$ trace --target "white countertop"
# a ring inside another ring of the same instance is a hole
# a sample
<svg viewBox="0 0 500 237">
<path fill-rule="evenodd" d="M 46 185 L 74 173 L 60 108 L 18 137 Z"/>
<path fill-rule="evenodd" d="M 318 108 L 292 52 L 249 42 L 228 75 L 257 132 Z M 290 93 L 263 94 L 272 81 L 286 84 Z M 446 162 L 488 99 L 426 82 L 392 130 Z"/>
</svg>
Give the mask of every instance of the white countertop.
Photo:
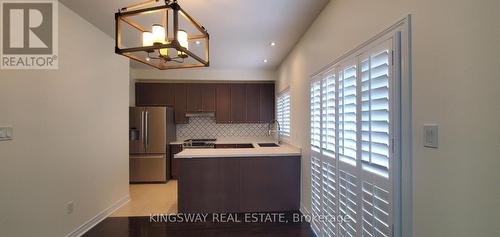
<svg viewBox="0 0 500 237">
<path fill-rule="evenodd" d="M 249 143 L 253 144 L 254 148 L 237 148 L 205 149 L 185 149 L 181 152 L 175 155 L 174 154 L 174 158 L 203 158 L 226 157 L 254 157 L 277 156 L 301 156 L 301 149 L 283 142 L 280 145 L 280 147 L 260 147 L 257 143 L 273 143 L 275 140 L 269 137 L 270 138 L 219 138 L 215 144 L 238 144 Z"/>
</svg>

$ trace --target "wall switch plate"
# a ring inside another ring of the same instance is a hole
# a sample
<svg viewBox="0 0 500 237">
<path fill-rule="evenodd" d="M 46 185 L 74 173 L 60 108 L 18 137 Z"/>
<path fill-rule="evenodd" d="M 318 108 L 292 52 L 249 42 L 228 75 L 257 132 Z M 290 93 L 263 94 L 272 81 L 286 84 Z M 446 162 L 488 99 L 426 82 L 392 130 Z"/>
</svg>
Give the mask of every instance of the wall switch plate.
<svg viewBox="0 0 500 237">
<path fill-rule="evenodd" d="M 425 125 L 424 126 L 424 147 L 433 148 L 438 148 L 438 125 L 434 124 L 427 124 Z"/>
<path fill-rule="evenodd" d="M 0 141 L 5 141 L 14 139 L 13 138 L 13 128 L 11 127 L 0 127 Z"/>
</svg>

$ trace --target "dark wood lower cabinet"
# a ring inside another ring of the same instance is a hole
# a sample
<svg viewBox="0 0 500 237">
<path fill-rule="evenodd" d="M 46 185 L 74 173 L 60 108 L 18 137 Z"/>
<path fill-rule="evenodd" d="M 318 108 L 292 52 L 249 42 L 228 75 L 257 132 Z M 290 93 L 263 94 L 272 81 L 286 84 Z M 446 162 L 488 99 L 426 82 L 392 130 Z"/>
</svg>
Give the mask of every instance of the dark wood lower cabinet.
<svg viewBox="0 0 500 237">
<path fill-rule="evenodd" d="M 179 175 L 178 161 L 179 160 L 174 158 L 174 155 L 182 151 L 183 150 L 182 145 L 177 145 L 170 145 L 170 154 L 169 156 L 171 164 L 171 169 L 170 173 L 172 177 L 172 179 L 178 179 Z"/>
<path fill-rule="evenodd" d="M 237 210 L 239 207 L 239 199 L 238 201 L 240 186 L 239 177 L 239 161 L 235 159 L 212 159 L 208 160 L 202 159 L 176 159 L 179 160 L 179 166 L 181 173 L 178 183 L 178 200 L 180 213 L 222 213 L 228 210 Z"/>
<path fill-rule="evenodd" d="M 240 184 L 241 182 L 239 197 L 240 195 L 240 212 L 248 212 L 285 211 L 290 211 L 299 210 L 300 196 L 300 159 L 296 157 L 267 157 L 262 158 L 240 159 Z"/>
<path fill-rule="evenodd" d="M 177 159 L 179 163 L 178 200 L 178 209 L 180 213 L 231 213 L 254 212 L 289 211 L 300 210 L 300 157 L 246 157 L 244 158 L 195 158 Z"/>
</svg>

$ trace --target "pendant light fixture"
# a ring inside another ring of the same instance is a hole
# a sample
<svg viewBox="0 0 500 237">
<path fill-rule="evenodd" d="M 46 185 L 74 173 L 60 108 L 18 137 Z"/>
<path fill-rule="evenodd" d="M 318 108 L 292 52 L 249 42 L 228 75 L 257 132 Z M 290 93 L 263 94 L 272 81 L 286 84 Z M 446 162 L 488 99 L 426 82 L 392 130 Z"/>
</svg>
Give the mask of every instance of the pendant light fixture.
<svg viewBox="0 0 500 237">
<path fill-rule="evenodd" d="M 209 35 L 205 28 L 197 22 L 180 7 L 176 0 L 165 0 L 164 4 L 157 4 L 161 0 L 147 0 L 149 1 L 139 3 L 120 9 L 115 15 L 115 52 L 145 64 L 152 66 L 161 70 L 182 68 L 205 67 L 209 67 Z M 142 45 L 123 48 L 123 44 L 129 46 L 129 43 L 122 43 L 127 36 L 122 36 L 122 31 L 123 23 L 124 23 L 142 36 Z M 156 23 L 146 27 L 140 26 L 130 18 L 148 17 L 159 13 L 161 14 Z M 200 56 L 189 50 L 189 44 L 191 40 L 195 40 L 198 52 L 201 50 L 198 47 L 200 41 L 204 41 L 204 55 Z M 179 29 L 180 20 L 185 20 L 184 26 L 194 29 L 195 32 L 189 32 L 184 29 Z M 144 6 L 156 4 L 155 6 L 144 8 Z"/>
</svg>

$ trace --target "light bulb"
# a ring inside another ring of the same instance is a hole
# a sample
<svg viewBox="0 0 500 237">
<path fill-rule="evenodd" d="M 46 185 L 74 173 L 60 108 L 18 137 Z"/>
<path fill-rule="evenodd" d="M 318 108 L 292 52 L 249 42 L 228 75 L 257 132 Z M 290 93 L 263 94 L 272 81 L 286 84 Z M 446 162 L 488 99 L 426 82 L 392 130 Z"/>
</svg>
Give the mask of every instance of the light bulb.
<svg viewBox="0 0 500 237">
<path fill-rule="evenodd" d="M 181 47 L 183 47 L 187 49 L 189 49 L 188 35 L 186 31 L 182 30 L 179 30 L 177 35 L 177 39 Z M 179 51 L 178 54 L 180 55 L 182 55 L 185 54 Z"/>
<path fill-rule="evenodd" d="M 156 44 L 162 44 L 165 40 L 165 30 L 163 26 L 158 24 L 154 24 L 152 28 L 153 39 L 153 43 Z"/>
<path fill-rule="evenodd" d="M 154 45 L 153 44 L 153 34 L 151 32 L 147 31 L 146 31 L 144 32 L 143 33 L 143 46 L 145 47 Z"/>
<path fill-rule="evenodd" d="M 159 54 L 162 56 L 168 56 L 168 48 L 163 48 L 159 49 Z M 166 43 L 165 41 L 164 43 Z"/>
</svg>

